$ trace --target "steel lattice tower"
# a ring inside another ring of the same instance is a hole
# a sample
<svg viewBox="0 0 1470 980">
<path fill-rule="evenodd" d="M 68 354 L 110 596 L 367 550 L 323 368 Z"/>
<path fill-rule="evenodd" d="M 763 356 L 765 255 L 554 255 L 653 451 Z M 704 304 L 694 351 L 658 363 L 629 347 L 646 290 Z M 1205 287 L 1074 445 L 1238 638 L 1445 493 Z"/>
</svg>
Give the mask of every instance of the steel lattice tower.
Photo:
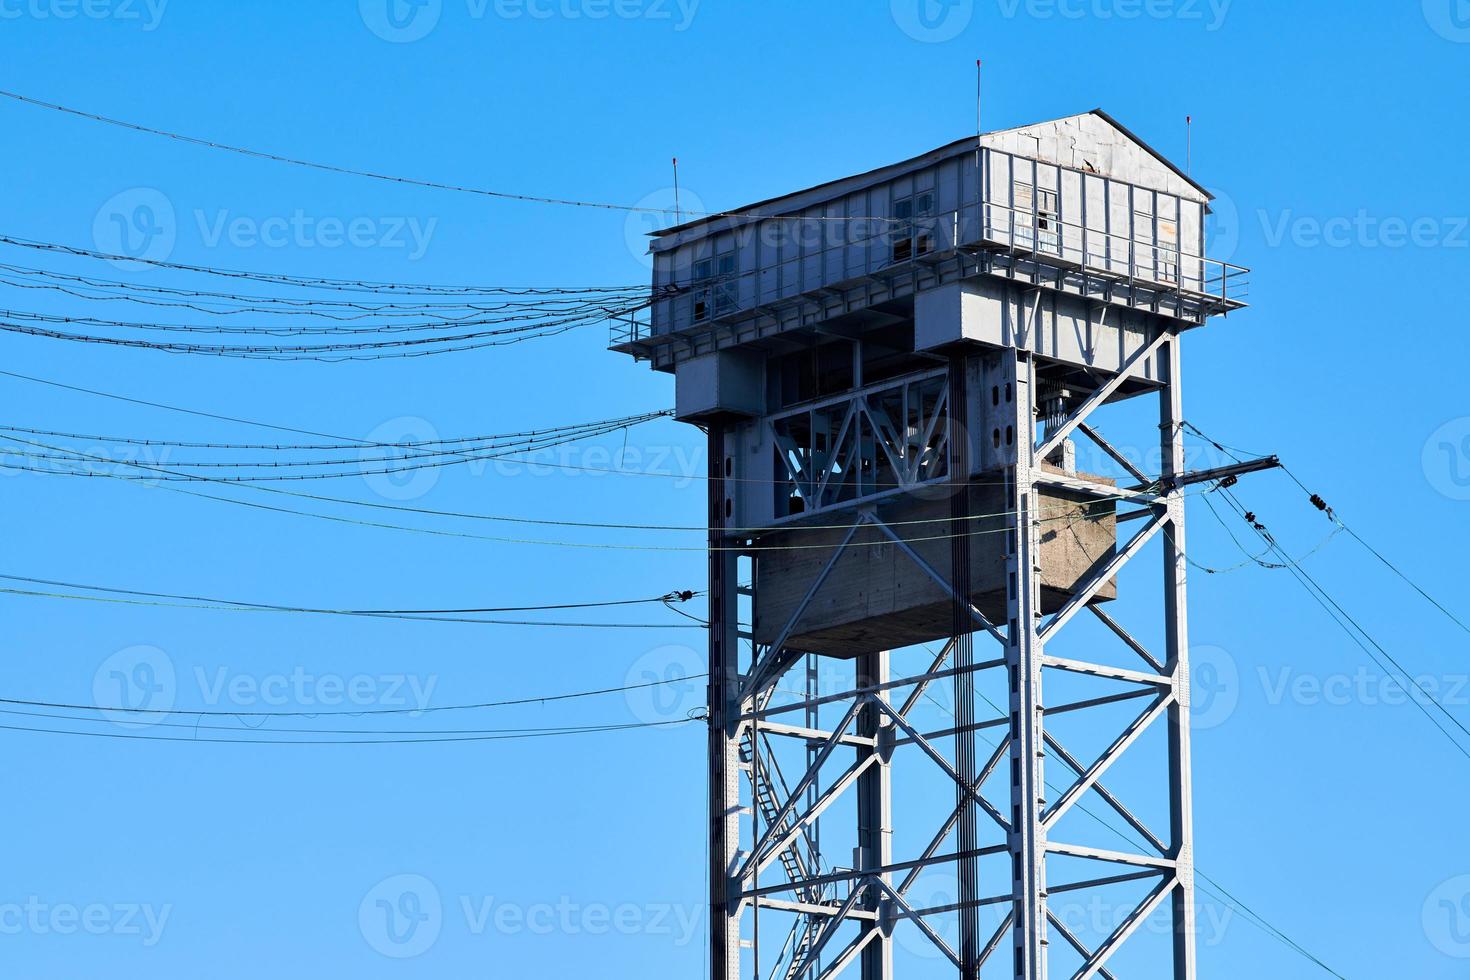
<svg viewBox="0 0 1470 980">
<path fill-rule="evenodd" d="M 1202 257 L 1209 194 L 1108 116 L 1097 112 L 959 142 L 907 162 L 659 233 L 654 243 L 656 296 L 651 322 L 623 324 L 613 346 L 677 375 L 679 416 L 708 430 L 710 628 L 709 745 L 711 975 L 716 978 L 893 978 L 898 957 L 923 943 L 931 976 L 942 965 L 964 977 L 1113 976 L 1108 964 L 1152 922 L 1167 921 L 1161 962 L 1149 976 L 1196 977 L 1184 499 L 1187 486 L 1230 474 L 1185 471 L 1180 353 L 1184 333 L 1242 305 L 1245 270 Z M 1065 897 L 1126 889 L 1126 907 L 1091 935 L 1057 913 Z M 1157 784 L 1156 826 L 1110 780 L 1146 739 L 1162 751 L 1162 764 L 1126 779 L 1129 789 Z M 1085 799 L 1109 814 L 1139 846 L 1107 847 L 1076 837 L 1066 819 Z M 1106 607 L 1124 592 L 1153 590 L 1152 620 L 1125 621 Z M 1119 408 L 1141 436 L 1123 446 L 1101 435 L 1098 416 Z M 1109 479 L 1077 470 L 1079 439 L 1121 474 Z M 919 901 L 914 885 L 933 872 L 954 883 L 946 901 Z M 1092 731 L 1099 747 L 1075 755 L 1060 725 Z M 942 728 L 919 720 L 941 693 L 953 700 Z M 895 783 L 918 769 L 927 791 L 895 793 Z"/>
</svg>

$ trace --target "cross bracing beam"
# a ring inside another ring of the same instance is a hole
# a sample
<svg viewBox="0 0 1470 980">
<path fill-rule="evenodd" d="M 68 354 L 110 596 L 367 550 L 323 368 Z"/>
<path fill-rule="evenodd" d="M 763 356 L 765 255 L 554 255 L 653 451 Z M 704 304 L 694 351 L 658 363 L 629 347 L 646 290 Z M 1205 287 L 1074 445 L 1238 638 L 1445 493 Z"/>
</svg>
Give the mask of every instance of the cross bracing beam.
<svg viewBox="0 0 1470 980">
<path fill-rule="evenodd" d="M 1007 847 L 1003 844 L 989 845 L 965 852 L 951 852 L 926 858 L 899 861 L 878 868 L 838 870 L 811 877 L 808 883 L 823 884 L 850 883 L 870 875 L 890 875 L 925 867 L 941 866 L 969 858 L 982 858 L 1006 853 Z M 791 892 L 800 887 L 802 883 L 777 882 L 741 890 L 736 890 L 735 894 L 742 899 L 759 898 Z"/>
<path fill-rule="evenodd" d="M 722 902 L 721 942 L 737 937 L 716 980 L 742 980 L 753 959 L 762 963 L 762 980 L 893 979 L 894 924 L 911 923 L 966 980 L 979 975 L 1045 980 L 1048 948 L 1081 958 L 1076 977 L 1112 977 L 1112 958 L 1156 910 L 1168 908 L 1172 927 L 1172 980 L 1193 980 L 1193 865 L 1188 730 L 1189 691 L 1183 541 L 1185 471 L 1178 391 L 1178 337 L 1165 331 L 1136 350 L 1119 376 L 1096 372 L 1079 408 L 1039 439 L 1037 362 L 1026 352 L 1008 351 L 1010 385 L 999 423 L 1015 427 L 1013 455 L 1004 460 L 1005 525 L 996 532 L 1006 573 L 1004 616 L 967 593 L 961 570 L 941 570 L 901 538 L 868 501 L 854 507 L 846 538 L 813 566 L 823 569 L 795 608 L 786 602 L 775 644 L 747 642 L 733 675 L 723 660 L 721 731 L 736 741 L 748 732 L 806 760 L 780 779 L 774 757 L 738 774 L 762 786 L 757 806 L 726 795 L 716 823 L 756 821 L 744 850 L 729 850 L 711 898 Z M 825 659 L 827 667 L 850 664 L 852 684 L 809 683 L 803 695 L 776 688 L 783 675 L 809 654 L 786 643 L 807 628 L 802 617 L 822 602 L 839 559 L 868 537 L 876 538 L 957 606 L 964 635 L 990 634 L 1002 647 L 991 661 L 968 662 L 952 639 L 901 669 L 879 671 L 868 653 L 853 661 Z M 1064 590 L 1051 581 L 1042 595 L 1041 501 L 1060 492 L 1079 500 L 1123 499 L 1118 518 L 1142 517 L 1106 559 Z M 1097 433 L 1095 416 L 1123 392 L 1121 374 L 1134 378 L 1126 393 L 1160 400 L 1161 473 L 1152 477 Z M 914 765 L 937 770 L 956 791 L 918 837 L 893 853 L 886 774 Z M 1107 609 L 1108 588 L 1158 540 L 1163 540 L 1163 629 L 1122 625 Z M 1070 931 L 1049 900 L 1131 882 L 1146 884 L 1149 895 L 1102 941 Z M 1155 748 L 1143 735 L 1167 727 L 1168 827 L 1149 827 L 1117 782 L 1118 762 Z M 998 712 L 937 724 L 917 710 L 939 681 L 980 676 L 1002 670 L 1009 697 Z M 1067 813 L 1094 794 L 1138 836 L 1138 854 L 1060 839 Z M 1120 488 L 1041 465 L 1071 432 L 1096 439 L 1137 484 Z M 961 890 L 959 900 L 925 904 L 914 896 L 925 869 L 973 867 L 983 857 L 983 890 Z M 1064 648 L 1084 607 L 1134 660 L 1116 667 L 1095 646 Z M 1097 757 L 1072 755 L 1050 724 L 1062 714 L 1092 723 L 1106 748 Z M 1126 687 L 1049 705 L 1043 691 L 1068 674 Z M 850 452 L 861 407 L 847 420 L 833 417 L 829 464 Z M 909 422 L 912 437 L 939 446 L 949 435 L 929 410 Z M 963 916 L 988 907 L 1001 917 L 1000 929 L 970 937 Z M 781 922 L 776 963 L 759 956 L 762 917 Z M 819 830 L 858 813 L 857 845 L 848 859 L 849 841 Z M 983 751 L 963 768 L 955 741 L 994 731 Z M 713 618 L 711 634 L 740 639 L 740 630 Z M 978 841 L 961 834 L 961 816 L 984 829 Z M 1120 728 L 1116 712 L 1093 710 L 1136 702 Z M 900 412 L 874 427 L 897 437 Z M 744 601 L 757 602 L 761 577 L 741 575 L 752 584 Z M 1076 861 L 1096 866 L 1098 872 L 1074 881 Z M 993 788 L 1009 781 L 1010 800 L 999 799 Z M 754 566 L 763 559 L 754 548 L 740 558 Z M 953 920 L 961 918 L 960 942 L 950 937 Z M 962 412 L 951 388 L 948 415 Z M 842 857 L 821 860 L 819 844 Z M 735 552 L 746 538 L 724 538 Z M 828 491 L 840 479 L 828 471 Z"/>
<path fill-rule="evenodd" d="M 1141 820 L 1099 781 L 1094 782 L 1092 789 L 1156 850 L 1161 854 L 1168 854 L 1169 848 Z M 1048 749 L 1059 758 L 1080 778 L 1086 776 L 1086 768 L 1049 732 L 1044 735 Z"/>
<path fill-rule="evenodd" d="M 1076 952 L 1086 960 L 1091 958 L 1094 954 L 1066 925 L 1063 920 L 1048 909 L 1047 917 L 1050 924 Z M 1107 980 L 1116 980 L 1115 976 L 1104 967 L 1099 967 L 1099 973 Z"/>
<path fill-rule="evenodd" d="M 1168 694 L 1159 698 L 1132 722 L 1085 772 L 1049 809 L 1043 811 L 1043 822 L 1047 828 L 1054 826 L 1063 815 L 1100 779 L 1155 721 L 1159 719 L 1173 702 L 1173 694 Z"/>
</svg>

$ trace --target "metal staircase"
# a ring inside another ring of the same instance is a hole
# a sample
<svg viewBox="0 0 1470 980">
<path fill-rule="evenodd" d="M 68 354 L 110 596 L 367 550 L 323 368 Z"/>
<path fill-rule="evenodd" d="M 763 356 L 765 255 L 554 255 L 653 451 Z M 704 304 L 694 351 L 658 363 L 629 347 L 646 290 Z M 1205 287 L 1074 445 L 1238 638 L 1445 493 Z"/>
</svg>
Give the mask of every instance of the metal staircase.
<svg viewBox="0 0 1470 980">
<path fill-rule="evenodd" d="M 812 916 L 800 916 L 783 944 L 771 977 L 781 976 L 786 980 L 794 980 L 818 934 L 818 921 Z M 789 794 L 789 789 L 767 742 L 760 758 L 761 778 L 754 781 L 756 787 L 755 798 L 765 825 L 769 827 L 776 820 L 780 807 L 776 793 L 778 788 L 783 798 Z M 794 845 L 784 848 L 779 858 L 786 875 L 791 882 L 802 882 L 811 876 L 800 847 Z M 831 903 L 833 887 L 829 885 L 819 885 L 797 890 L 803 901 L 817 905 Z M 741 763 L 747 767 L 753 767 L 755 760 L 754 742 L 750 732 L 746 731 L 741 738 L 739 749 Z M 820 865 L 820 859 L 814 842 L 807 831 L 803 829 L 802 840 L 811 859 Z M 789 830 L 798 815 L 793 810 L 781 823 L 782 830 Z"/>
</svg>

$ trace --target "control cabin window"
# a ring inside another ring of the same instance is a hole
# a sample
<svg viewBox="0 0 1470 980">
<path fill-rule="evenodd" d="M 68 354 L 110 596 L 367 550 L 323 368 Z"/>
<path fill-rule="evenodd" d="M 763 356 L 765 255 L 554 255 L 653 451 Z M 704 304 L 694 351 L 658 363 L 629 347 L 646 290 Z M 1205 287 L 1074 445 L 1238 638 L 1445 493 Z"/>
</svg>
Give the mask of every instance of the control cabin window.
<svg viewBox="0 0 1470 980">
<path fill-rule="evenodd" d="M 1036 222 L 1039 248 L 1054 251 L 1060 251 L 1060 231 L 1058 194 L 1053 190 L 1038 188 L 1036 196 Z"/>
<path fill-rule="evenodd" d="M 1157 271 L 1160 280 L 1167 283 L 1177 283 L 1179 278 L 1178 257 L 1179 242 L 1177 222 L 1160 217 L 1158 221 L 1158 256 Z"/>
<path fill-rule="evenodd" d="M 933 221 L 935 200 L 933 191 L 923 191 L 894 201 L 892 208 L 893 221 L 890 228 L 892 239 L 891 257 L 893 262 L 902 262 L 932 252 L 934 248 Z"/>
<path fill-rule="evenodd" d="M 1035 187 L 1029 182 L 1015 181 L 1013 189 L 1014 211 L 1013 221 L 1020 240 L 1028 242 L 1034 240 L 1037 249 L 1060 252 L 1059 194 L 1051 189 Z"/>
<path fill-rule="evenodd" d="M 1157 252 L 1155 247 L 1154 238 L 1152 203 L 1149 197 L 1145 196 L 1135 202 L 1133 221 L 1132 267 L 1130 274 L 1138 275 L 1146 279 L 1156 263 Z"/>
<path fill-rule="evenodd" d="M 736 257 L 733 249 L 715 256 L 697 260 L 693 267 L 693 320 L 697 322 L 713 319 L 734 311 L 737 305 L 738 287 Z"/>
<path fill-rule="evenodd" d="M 855 384 L 854 369 L 854 347 L 851 341 L 840 341 L 785 355 L 772 362 L 769 377 L 772 388 L 770 392 L 771 410 L 775 411 L 807 401 L 851 390 Z"/>
</svg>

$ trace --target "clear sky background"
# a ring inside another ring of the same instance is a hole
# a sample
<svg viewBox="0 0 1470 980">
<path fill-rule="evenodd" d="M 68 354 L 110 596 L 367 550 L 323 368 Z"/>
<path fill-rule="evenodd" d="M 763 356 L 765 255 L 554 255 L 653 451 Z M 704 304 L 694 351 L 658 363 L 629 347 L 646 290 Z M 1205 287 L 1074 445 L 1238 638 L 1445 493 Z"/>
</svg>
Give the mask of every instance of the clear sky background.
<svg viewBox="0 0 1470 980">
<path fill-rule="evenodd" d="M 1178 161 L 1193 114 L 1193 173 L 1219 195 L 1213 255 L 1253 267 L 1250 309 L 1188 337 L 1186 415 L 1223 443 L 1278 454 L 1359 533 L 1464 619 L 1470 488 L 1470 410 L 1465 387 L 1470 8 L 1458 0 L 1265 3 L 1260 0 L 965 0 L 844 3 L 442 0 L 392 21 L 383 2 L 0 0 L 0 88 L 161 127 L 310 159 L 527 194 L 669 206 L 670 156 L 679 156 L 686 207 L 729 208 L 919 153 L 974 131 L 974 59 L 984 57 L 987 129 L 1103 108 Z M 704 957 L 704 739 L 698 725 L 530 740 L 367 746 L 202 745 L 0 731 L 0 975 L 21 978 L 281 977 L 700 976 Z M 1234 895 L 1348 978 L 1470 976 L 1470 854 L 1464 831 L 1469 763 L 1284 571 L 1250 567 L 1191 578 L 1191 636 L 1212 665 L 1195 742 L 1198 863 Z M 642 282 L 644 217 L 517 203 L 318 173 L 143 136 L 0 100 L 0 233 L 105 247 L 113 216 L 152 206 L 177 262 L 382 281 L 561 286 Z M 455 524 L 479 535 L 685 548 L 660 552 L 497 542 L 331 524 L 106 480 L 5 474 L 3 574 L 333 608 L 510 606 L 649 596 L 705 586 L 699 535 Z M 361 706 L 394 705 L 421 689 L 436 706 L 610 687 L 702 668 L 701 630 L 491 627 L 119 606 L 0 595 L 0 697 L 82 703 L 141 663 L 171 673 L 178 708 L 342 710 L 333 685 L 358 679 Z M 601 325 L 502 350 L 366 364 L 248 362 L 86 346 L 11 335 L 0 341 L 0 369 L 189 408 L 366 439 L 507 432 L 656 410 L 672 405 L 672 381 L 612 353 Z M 702 523 L 702 436 L 665 420 L 544 458 L 645 476 L 502 464 L 397 484 L 348 479 L 322 492 L 436 508 L 583 521 Z M 1344 534 L 1305 565 L 1378 641 L 1470 725 L 1467 635 Z M 17 426 L 209 441 L 273 441 L 267 433 L 0 377 L 0 420 Z M 671 720 L 701 700 L 699 687 L 412 720 L 408 728 L 494 728 Z M 1328 976 L 1238 914 L 1212 904 L 1227 921 L 1200 946 L 1201 975 Z M 1280 473 L 1247 478 L 1236 491 L 1295 555 L 1311 551 L 1332 527 Z M 402 876 L 443 908 L 415 958 L 374 925 L 378 898 L 404 893 Z M 1245 558 L 1204 508 L 1193 504 L 1190 553 L 1220 569 Z M 0 725 L 191 737 L 193 730 L 77 724 L 3 714 Z M 568 619 L 680 624 L 656 606 L 577 612 Z M 240 218 L 247 230 L 282 218 L 305 230 L 275 244 L 216 232 Z M 320 221 L 363 219 L 367 238 L 334 248 Z M 0 286 L 5 309 L 65 305 Z M 103 266 L 93 272 L 163 284 L 176 278 Z M 266 704 L 254 691 L 286 680 L 290 704 Z M 7 248 L 5 262 L 48 262 Z"/>
</svg>

